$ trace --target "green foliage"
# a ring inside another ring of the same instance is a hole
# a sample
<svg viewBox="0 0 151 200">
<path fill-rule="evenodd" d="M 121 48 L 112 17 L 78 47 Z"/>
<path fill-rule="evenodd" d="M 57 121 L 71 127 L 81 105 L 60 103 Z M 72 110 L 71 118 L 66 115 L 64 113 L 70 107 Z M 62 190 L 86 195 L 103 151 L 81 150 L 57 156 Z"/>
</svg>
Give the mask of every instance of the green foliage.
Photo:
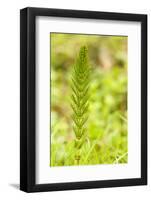
<svg viewBox="0 0 151 200">
<path fill-rule="evenodd" d="M 112 164 L 127 163 L 128 159 L 128 144 L 127 121 L 127 58 L 126 60 L 127 52 L 126 48 L 127 44 L 127 37 L 101 36 L 92 36 L 73 34 L 55 34 L 51 34 L 51 126 L 50 165 L 53 166 L 69 166 L 76 165 L 75 158 L 75 154 L 78 153 L 77 146 L 81 149 L 79 150 L 80 156 L 79 165 L 108 164 Z M 80 142 L 78 141 L 73 128 L 73 121 L 72 117 L 73 111 L 70 105 L 71 99 L 71 94 L 74 90 L 71 86 L 71 75 L 75 76 L 72 67 L 74 64 L 76 56 L 82 44 L 86 44 L 89 50 L 88 52 L 89 62 L 92 67 L 90 73 L 91 77 L 90 86 L 88 91 L 89 95 L 88 119 L 84 125 L 86 129 L 85 136 L 81 138 Z M 106 68 L 105 61 L 112 60 L 110 68 Z M 99 48 L 101 51 L 104 61 L 100 56 Z M 122 66 L 120 60 L 122 60 Z"/>
<path fill-rule="evenodd" d="M 81 157 L 80 152 L 80 150 L 86 136 L 86 122 L 88 118 L 89 97 L 89 92 L 90 72 L 90 68 L 88 63 L 87 52 L 87 48 L 84 46 L 80 48 L 79 57 L 78 57 L 75 65 L 74 66 L 73 74 L 72 79 L 72 86 L 71 84 L 72 90 L 72 94 L 71 99 L 72 97 L 72 102 L 71 106 L 73 110 L 73 117 L 72 117 L 74 122 L 73 129 L 76 137 L 75 142 L 76 151 L 75 160 L 77 161 L 77 165 L 78 164 Z"/>
</svg>

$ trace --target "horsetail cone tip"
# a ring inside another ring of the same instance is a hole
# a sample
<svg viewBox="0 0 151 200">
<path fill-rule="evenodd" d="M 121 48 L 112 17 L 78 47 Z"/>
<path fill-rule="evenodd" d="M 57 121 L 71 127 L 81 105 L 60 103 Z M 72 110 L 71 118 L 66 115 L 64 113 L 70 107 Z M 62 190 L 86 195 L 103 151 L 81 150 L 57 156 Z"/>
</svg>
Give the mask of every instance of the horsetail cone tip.
<svg viewBox="0 0 151 200">
<path fill-rule="evenodd" d="M 79 55 L 76 61 L 73 72 L 72 78 L 72 82 L 71 86 L 72 90 L 72 97 L 71 95 L 72 100 L 72 104 L 71 104 L 73 112 L 73 123 L 74 121 L 73 130 L 74 132 L 76 137 L 75 141 L 75 145 L 77 152 L 75 156 L 76 161 L 78 156 L 78 163 L 77 161 L 78 164 L 80 159 L 79 151 L 82 146 L 82 142 L 84 142 L 84 140 L 83 140 L 86 134 L 87 129 L 86 128 L 86 122 L 88 118 L 89 96 L 89 68 L 87 54 L 87 48 L 88 47 L 84 46 L 80 48 Z"/>
</svg>

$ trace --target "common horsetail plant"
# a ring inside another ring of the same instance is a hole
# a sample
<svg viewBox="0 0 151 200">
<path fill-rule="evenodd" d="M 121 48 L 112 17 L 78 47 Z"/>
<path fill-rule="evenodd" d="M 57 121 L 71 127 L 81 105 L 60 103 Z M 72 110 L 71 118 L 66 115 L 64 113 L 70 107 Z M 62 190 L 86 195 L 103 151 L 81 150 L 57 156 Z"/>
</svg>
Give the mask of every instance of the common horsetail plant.
<svg viewBox="0 0 151 200">
<path fill-rule="evenodd" d="M 87 129 L 86 124 L 88 117 L 89 97 L 89 93 L 90 73 L 90 67 L 88 61 L 87 51 L 87 47 L 84 46 L 80 48 L 80 50 L 79 55 L 73 68 L 72 81 L 71 87 L 72 89 L 72 97 L 71 95 L 72 100 L 71 107 L 72 105 L 73 115 L 73 130 L 75 134 L 75 161 L 78 166 L 81 158 L 81 149 L 83 145 L 87 135 Z"/>
</svg>

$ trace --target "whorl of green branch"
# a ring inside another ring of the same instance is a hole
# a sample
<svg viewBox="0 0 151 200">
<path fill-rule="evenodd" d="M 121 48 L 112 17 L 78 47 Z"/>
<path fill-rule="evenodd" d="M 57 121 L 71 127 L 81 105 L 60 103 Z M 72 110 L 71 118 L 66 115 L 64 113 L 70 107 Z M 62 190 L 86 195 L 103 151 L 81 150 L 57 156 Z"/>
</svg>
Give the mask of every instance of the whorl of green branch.
<svg viewBox="0 0 151 200">
<path fill-rule="evenodd" d="M 89 91 L 90 73 L 90 69 L 88 61 L 87 52 L 87 48 L 84 46 L 80 48 L 80 50 L 79 55 L 74 66 L 72 78 L 72 104 L 71 104 L 73 111 L 73 123 L 74 121 L 73 129 L 76 137 L 75 142 L 75 146 L 76 150 L 75 159 L 77 162 L 78 165 L 81 157 L 80 154 L 80 150 L 82 146 L 85 139 L 86 134 L 87 130 L 86 128 L 86 124 L 88 117 L 89 97 Z"/>
</svg>

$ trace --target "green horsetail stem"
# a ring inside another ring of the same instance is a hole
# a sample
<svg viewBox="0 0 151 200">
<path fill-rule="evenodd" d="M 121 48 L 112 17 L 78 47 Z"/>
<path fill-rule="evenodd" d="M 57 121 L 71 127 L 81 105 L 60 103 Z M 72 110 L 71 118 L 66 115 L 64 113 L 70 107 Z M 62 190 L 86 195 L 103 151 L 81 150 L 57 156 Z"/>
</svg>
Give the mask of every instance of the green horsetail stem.
<svg viewBox="0 0 151 200">
<path fill-rule="evenodd" d="M 75 134 L 75 150 L 76 148 L 75 156 L 75 160 L 78 166 L 81 158 L 81 154 L 80 151 L 84 142 L 86 137 L 87 131 L 86 123 L 88 118 L 89 96 L 89 91 L 90 73 L 90 69 L 88 61 L 87 50 L 88 49 L 84 46 L 80 48 L 80 50 L 79 55 L 74 66 L 73 71 L 71 88 L 72 86 L 72 97 L 71 95 L 72 100 L 72 104 L 71 104 L 73 112 L 73 120 L 74 124 L 73 126 L 73 130 Z"/>
</svg>

